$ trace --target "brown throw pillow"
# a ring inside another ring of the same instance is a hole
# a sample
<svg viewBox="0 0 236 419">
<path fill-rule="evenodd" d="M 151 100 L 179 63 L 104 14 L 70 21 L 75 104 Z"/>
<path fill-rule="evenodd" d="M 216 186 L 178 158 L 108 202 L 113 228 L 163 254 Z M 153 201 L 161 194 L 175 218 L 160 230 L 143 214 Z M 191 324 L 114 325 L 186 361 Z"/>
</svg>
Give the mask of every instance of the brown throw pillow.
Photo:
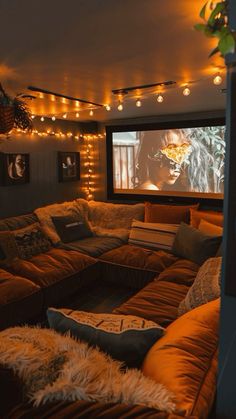
<svg viewBox="0 0 236 419">
<path fill-rule="evenodd" d="M 29 259 L 34 256 L 48 251 L 52 246 L 52 245 L 49 239 L 43 232 L 41 228 L 39 223 L 35 223 L 33 224 L 21 229 L 13 231 L 13 233 L 18 251 L 18 254 L 21 259 Z"/>
<path fill-rule="evenodd" d="M 18 251 L 14 237 L 13 233 L 10 231 L 1 231 L 0 234 L 0 266 L 10 266 L 13 261 L 18 258 Z"/>
<path fill-rule="evenodd" d="M 198 211 L 195 209 L 190 209 L 190 225 L 193 227 L 198 228 L 201 220 L 203 219 L 204 220 L 208 222 L 219 226 L 223 226 L 223 213 L 214 211 Z"/>
<path fill-rule="evenodd" d="M 189 223 L 190 217 L 190 209 L 198 210 L 199 204 L 191 205 L 171 205 L 153 204 L 145 201 L 145 222 L 156 223 L 179 224 L 182 222 Z"/>
</svg>

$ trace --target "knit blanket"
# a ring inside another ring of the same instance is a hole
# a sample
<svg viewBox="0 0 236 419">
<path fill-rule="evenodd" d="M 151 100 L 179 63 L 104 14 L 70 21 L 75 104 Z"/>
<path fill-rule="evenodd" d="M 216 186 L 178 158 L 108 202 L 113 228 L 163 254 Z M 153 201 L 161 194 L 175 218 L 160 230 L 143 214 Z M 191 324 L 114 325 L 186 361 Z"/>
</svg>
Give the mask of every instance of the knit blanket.
<svg viewBox="0 0 236 419">
<path fill-rule="evenodd" d="M 175 405 L 172 394 L 162 385 L 144 376 L 140 370 L 131 369 L 125 370 L 120 362 L 114 360 L 110 357 L 97 349 L 89 347 L 86 343 L 72 339 L 69 335 L 63 336 L 50 329 L 43 329 L 36 327 L 14 327 L 0 332 L 0 364 L 13 370 L 22 382 L 24 389 L 24 396 L 36 406 L 53 401 L 69 401 L 84 400 L 94 402 L 110 402 L 145 405 L 162 411 L 175 412 Z"/>
</svg>

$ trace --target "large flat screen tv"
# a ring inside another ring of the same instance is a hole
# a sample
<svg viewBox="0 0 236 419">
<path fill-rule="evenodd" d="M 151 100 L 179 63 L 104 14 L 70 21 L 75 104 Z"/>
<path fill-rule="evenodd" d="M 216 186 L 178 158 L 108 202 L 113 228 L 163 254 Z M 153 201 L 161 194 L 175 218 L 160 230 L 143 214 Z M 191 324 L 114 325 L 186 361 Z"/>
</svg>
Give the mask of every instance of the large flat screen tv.
<svg viewBox="0 0 236 419">
<path fill-rule="evenodd" d="M 156 124 L 152 124 L 121 126 L 106 126 L 107 144 L 107 172 L 108 198 L 112 199 L 155 200 L 158 196 L 158 201 L 186 201 L 207 200 L 214 203 L 221 202 L 223 198 L 224 180 L 225 134 L 225 122 L 223 118 L 191 121 L 175 121 Z"/>
</svg>

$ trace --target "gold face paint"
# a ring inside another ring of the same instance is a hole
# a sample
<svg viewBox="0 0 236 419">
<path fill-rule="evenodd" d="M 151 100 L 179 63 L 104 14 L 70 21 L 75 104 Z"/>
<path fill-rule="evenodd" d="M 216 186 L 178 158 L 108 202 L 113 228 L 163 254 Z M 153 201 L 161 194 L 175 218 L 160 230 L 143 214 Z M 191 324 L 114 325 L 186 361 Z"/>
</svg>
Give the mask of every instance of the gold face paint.
<svg viewBox="0 0 236 419">
<path fill-rule="evenodd" d="M 179 146 L 174 144 L 170 144 L 159 151 L 163 154 L 169 159 L 172 160 L 176 163 L 178 164 L 182 164 L 182 163 L 189 154 L 190 154 L 191 150 L 191 146 L 187 143 L 183 143 L 183 144 Z"/>
</svg>

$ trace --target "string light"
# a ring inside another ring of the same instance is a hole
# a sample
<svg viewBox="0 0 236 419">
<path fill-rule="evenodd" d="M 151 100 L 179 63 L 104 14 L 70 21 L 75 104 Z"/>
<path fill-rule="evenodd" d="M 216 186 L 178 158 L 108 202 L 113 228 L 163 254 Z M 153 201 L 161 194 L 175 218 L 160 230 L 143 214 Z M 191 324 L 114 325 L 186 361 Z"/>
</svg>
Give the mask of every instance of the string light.
<svg viewBox="0 0 236 419">
<path fill-rule="evenodd" d="M 186 86 L 183 90 L 183 95 L 185 96 L 189 96 L 191 92 L 188 86 Z"/>
<path fill-rule="evenodd" d="M 94 114 L 93 110 L 90 110 L 89 115 L 91 116 L 95 115 Z"/>
<path fill-rule="evenodd" d="M 124 110 L 123 109 L 123 105 L 122 102 L 119 102 L 117 109 L 120 111 Z"/>
<path fill-rule="evenodd" d="M 164 98 L 162 94 L 158 94 L 157 97 L 157 101 L 158 103 L 162 103 L 164 100 Z"/>
<path fill-rule="evenodd" d="M 43 122 L 44 122 L 44 118 L 43 116 L 39 119 Z"/>
<path fill-rule="evenodd" d="M 66 119 L 67 117 L 67 113 L 65 113 L 64 115 L 63 113 L 63 118 Z"/>
<path fill-rule="evenodd" d="M 136 105 L 137 107 L 141 107 L 142 105 L 142 103 L 140 99 L 138 98 L 136 101 Z"/>
<path fill-rule="evenodd" d="M 53 121 L 57 120 L 56 119 L 55 115 L 54 117 L 53 115 L 51 119 L 53 120 L 51 121 Z"/>
<path fill-rule="evenodd" d="M 222 77 L 220 75 L 216 75 L 213 80 L 213 83 L 216 85 L 220 85 L 222 82 Z"/>
<path fill-rule="evenodd" d="M 36 116 L 32 114 L 31 117 L 31 119 L 34 119 L 35 117 Z"/>
<path fill-rule="evenodd" d="M 79 116 L 79 112 L 76 113 L 76 118 L 79 118 L 80 114 Z"/>
<path fill-rule="evenodd" d="M 111 111 L 111 106 L 107 104 L 106 106 L 105 104 L 105 108 L 107 111 Z"/>
</svg>

